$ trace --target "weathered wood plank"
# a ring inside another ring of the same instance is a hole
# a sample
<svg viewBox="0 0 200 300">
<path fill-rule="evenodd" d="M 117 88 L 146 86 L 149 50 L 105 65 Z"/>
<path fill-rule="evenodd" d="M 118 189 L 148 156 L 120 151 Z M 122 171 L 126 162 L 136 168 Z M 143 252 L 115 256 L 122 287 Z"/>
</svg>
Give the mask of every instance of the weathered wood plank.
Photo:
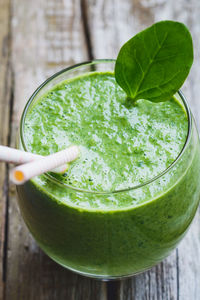
<svg viewBox="0 0 200 300">
<path fill-rule="evenodd" d="M 32 3 L 24 0 L 13 0 L 13 18 L 12 22 L 13 38 L 13 66 L 15 74 L 14 101 L 14 110 L 12 126 L 12 145 L 13 145 L 20 114 L 26 100 L 37 85 L 44 79 L 55 71 L 65 66 L 88 58 L 87 48 L 83 36 L 83 28 L 80 13 L 80 1 L 42 1 L 36 0 Z M 97 282 L 82 278 L 69 272 L 58 266 L 46 257 L 38 248 L 28 233 L 16 208 L 16 201 L 12 186 L 10 194 L 9 248 L 7 266 L 8 270 L 6 299 L 106 299 L 105 285 Z M 199 4 L 194 0 L 189 1 L 183 0 L 175 1 L 157 0 L 126 0 L 122 1 L 118 0 L 114 2 L 109 0 L 84 0 L 86 8 L 88 2 L 88 22 L 92 47 L 90 51 L 96 58 L 115 57 L 121 45 L 135 33 L 155 21 L 168 18 L 184 21 L 191 28 L 195 41 L 198 41 L 199 31 L 199 22 L 198 18 Z M 198 299 L 200 292 L 199 278 L 200 254 L 198 250 L 200 246 L 199 218 L 196 218 L 187 236 L 176 251 L 162 263 L 150 271 L 121 283 L 119 299 L 193 299 Z M 199 65 L 196 63 L 184 90 L 189 99 L 192 99 L 191 104 L 199 125 L 200 119 L 198 109 L 198 99 Z M 7 114 L 8 107 L 6 111 L 1 110 L 4 118 Z M 108 294 L 111 298 L 113 292 L 111 288 Z M 199 50 L 196 43 L 195 48 Z"/>
<path fill-rule="evenodd" d="M 59 0 L 55 1 L 51 0 L 39 1 L 12 0 L 12 60 L 14 75 L 14 103 L 12 129 L 12 139 L 11 144 L 14 145 L 15 141 L 16 129 L 19 124 L 19 119 L 25 103 L 33 91 L 45 78 L 59 69 L 80 61 L 88 59 L 87 49 L 84 36 L 80 5 L 80 0 Z M 10 191 L 9 222 L 9 232 L 7 270 L 6 300 L 17 300 L 22 299 L 26 300 L 81 299 L 94 299 L 101 300 L 105 299 L 105 285 L 100 282 L 95 281 L 81 277 L 70 272 L 59 266 L 48 258 L 38 247 L 28 232 L 17 209 L 16 198 L 14 191 L 13 185 Z"/>
<path fill-rule="evenodd" d="M 115 58 L 119 50 L 120 46 L 137 32 L 157 21 L 164 19 L 172 19 L 184 22 L 190 29 L 193 35 L 196 59 L 190 75 L 183 88 L 183 90 L 189 101 L 198 123 L 200 126 L 200 120 L 198 92 L 200 77 L 199 55 L 200 49 L 199 45 L 200 21 L 199 17 L 200 3 L 198 0 L 193 0 L 189 1 L 185 0 L 172 1 L 162 0 L 126 0 L 122 1 L 118 0 L 114 1 L 108 0 L 87 0 L 87 4 L 89 9 L 88 14 L 89 31 L 93 54 L 94 58 Z M 188 234 L 176 250 L 165 260 L 160 264 L 149 271 L 130 279 L 121 282 L 119 300 L 144 300 L 149 299 L 162 300 L 177 299 L 185 300 L 189 299 L 198 300 L 200 293 L 200 220 L 198 211 L 197 216 L 190 229 Z"/>
<path fill-rule="evenodd" d="M 11 81 L 10 58 L 10 0 L 4 1 L 1 0 L 0 3 L 0 144 L 7 145 L 9 138 L 9 120 L 10 110 L 9 103 L 10 105 L 11 87 Z M 0 299 L 3 299 L 5 278 L 5 270 L 6 238 L 6 220 L 8 200 L 7 197 L 8 182 L 7 175 L 7 168 L 4 163 L 0 163 L 0 175 L 1 173 L 0 182 Z"/>
</svg>

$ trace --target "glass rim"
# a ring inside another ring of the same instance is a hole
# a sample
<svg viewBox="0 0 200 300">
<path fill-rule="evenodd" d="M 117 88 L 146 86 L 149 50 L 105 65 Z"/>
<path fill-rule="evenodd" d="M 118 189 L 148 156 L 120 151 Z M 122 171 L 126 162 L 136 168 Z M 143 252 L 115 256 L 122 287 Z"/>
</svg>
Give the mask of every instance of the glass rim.
<svg viewBox="0 0 200 300">
<path fill-rule="evenodd" d="M 108 191 L 94 191 L 82 189 L 65 183 L 56 178 L 47 172 L 43 174 L 47 179 L 60 186 L 64 188 L 72 190 L 78 192 L 88 194 L 86 193 L 93 194 L 102 195 L 120 193 L 138 189 L 150 184 L 163 176 L 171 170 L 179 161 L 183 155 L 188 144 L 190 139 L 191 134 L 192 122 L 192 117 L 190 109 L 187 101 L 180 89 L 177 93 L 181 99 L 183 103 L 185 110 L 187 114 L 188 124 L 188 129 L 186 139 L 184 144 L 181 150 L 178 155 L 170 165 L 165 169 L 157 175 L 150 179 L 142 183 L 128 188 Z M 91 66 L 96 64 L 105 63 L 113 63 L 117 60 L 113 59 L 98 59 L 86 61 L 70 66 L 59 71 L 54 74 L 47 79 L 36 89 L 28 100 L 23 110 L 20 122 L 20 140 L 24 151 L 28 152 L 25 141 L 24 132 L 24 125 L 26 116 L 30 106 L 39 92 L 50 82 L 57 77 L 65 73 L 79 68 L 83 66 Z"/>
</svg>

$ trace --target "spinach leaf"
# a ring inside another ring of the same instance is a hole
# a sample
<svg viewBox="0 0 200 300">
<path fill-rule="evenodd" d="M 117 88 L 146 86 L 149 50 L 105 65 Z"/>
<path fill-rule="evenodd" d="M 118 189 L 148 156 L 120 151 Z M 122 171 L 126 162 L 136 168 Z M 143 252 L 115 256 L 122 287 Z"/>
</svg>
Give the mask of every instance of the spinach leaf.
<svg viewBox="0 0 200 300">
<path fill-rule="evenodd" d="M 193 60 L 193 49 L 192 38 L 186 26 L 181 23 L 173 21 L 161 21 L 142 31 L 136 35 L 123 45 L 118 55 L 115 66 L 115 73 L 116 81 L 126 93 L 128 97 L 135 101 L 138 99 L 147 99 L 154 102 L 158 102 L 168 100 L 175 94 L 182 85 L 189 73 Z"/>
</svg>

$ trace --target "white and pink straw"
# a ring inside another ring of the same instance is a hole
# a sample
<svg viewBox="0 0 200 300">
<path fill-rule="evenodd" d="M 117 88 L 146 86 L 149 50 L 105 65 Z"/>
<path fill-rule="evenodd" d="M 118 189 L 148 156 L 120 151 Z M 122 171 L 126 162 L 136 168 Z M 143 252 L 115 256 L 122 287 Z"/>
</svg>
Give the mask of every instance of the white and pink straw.
<svg viewBox="0 0 200 300">
<path fill-rule="evenodd" d="M 12 169 L 10 174 L 10 178 L 12 182 L 18 185 L 22 184 L 34 177 L 42 174 L 46 172 L 51 171 L 57 173 L 63 173 L 69 168 L 68 163 L 78 158 L 80 151 L 78 146 L 72 146 L 68 148 L 48 156 L 42 156 L 4 146 L 0 146 L 0 161 L 11 163 L 18 164 L 20 165 Z"/>
</svg>

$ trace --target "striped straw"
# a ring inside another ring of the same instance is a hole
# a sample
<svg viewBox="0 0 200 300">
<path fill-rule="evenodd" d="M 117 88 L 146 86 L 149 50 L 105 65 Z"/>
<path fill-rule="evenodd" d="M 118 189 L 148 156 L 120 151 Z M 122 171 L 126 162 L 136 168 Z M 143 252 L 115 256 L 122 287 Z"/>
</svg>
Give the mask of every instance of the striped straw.
<svg viewBox="0 0 200 300">
<path fill-rule="evenodd" d="M 34 177 L 40 175 L 68 162 L 75 160 L 79 155 L 80 151 L 78 147 L 79 146 L 72 146 L 68 148 L 59 152 L 52 154 L 36 161 L 33 161 L 19 166 L 13 169 L 10 174 L 10 178 L 12 182 L 18 185 L 25 183 L 25 182 Z"/>
<path fill-rule="evenodd" d="M 0 161 L 11 163 L 19 165 L 20 164 L 24 164 L 29 162 L 38 160 L 39 159 L 44 158 L 43 156 L 20 150 L 12 148 L 5 146 L 1 146 L 0 144 Z M 65 164 L 56 168 L 52 170 L 51 171 L 55 173 L 62 173 L 66 172 L 69 167 L 69 166 L 66 162 Z"/>
</svg>

